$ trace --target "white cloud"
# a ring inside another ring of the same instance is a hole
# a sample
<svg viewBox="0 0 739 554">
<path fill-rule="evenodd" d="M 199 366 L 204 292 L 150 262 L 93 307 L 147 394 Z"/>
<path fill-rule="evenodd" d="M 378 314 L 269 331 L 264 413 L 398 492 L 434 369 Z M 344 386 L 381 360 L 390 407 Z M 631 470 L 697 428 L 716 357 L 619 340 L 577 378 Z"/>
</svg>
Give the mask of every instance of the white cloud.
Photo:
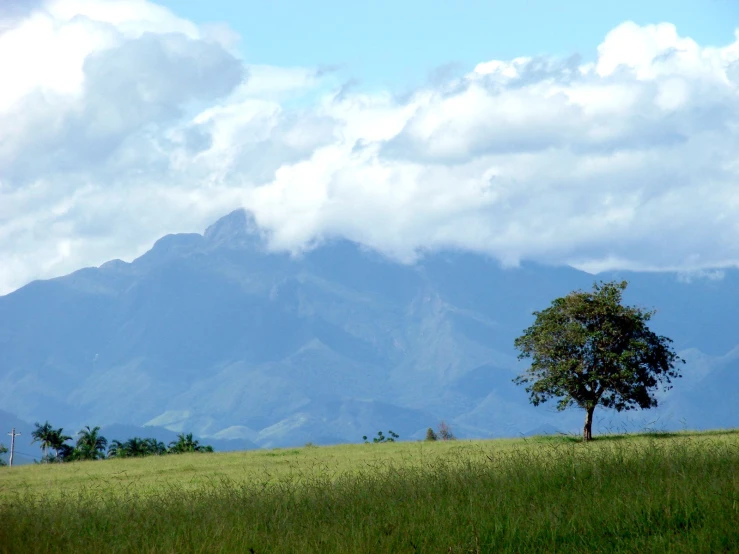
<svg viewBox="0 0 739 554">
<path fill-rule="evenodd" d="M 739 264 L 739 40 L 722 48 L 701 47 L 668 24 L 641 27 L 627 22 L 610 32 L 599 47 L 596 63 L 540 58 L 482 62 L 469 74 L 417 90 L 406 97 L 341 89 L 333 74 L 310 68 L 247 67 L 234 54 L 238 38 L 226 26 L 199 27 L 145 0 L 58 0 L 16 5 L 0 33 L 0 72 L 5 78 L 0 93 L 0 294 L 37 277 L 48 277 L 117 257 L 131 259 L 165 232 L 200 231 L 216 217 L 244 204 L 270 232 L 274 247 L 300 251 L 329 236 L 345 236 L 407 261 L 432 248 L 463 248 L 490 253 L 509 265 L 524 259 L 573 264 L 592 271 L 615 268 L 694 272 Z"/>
</svg>

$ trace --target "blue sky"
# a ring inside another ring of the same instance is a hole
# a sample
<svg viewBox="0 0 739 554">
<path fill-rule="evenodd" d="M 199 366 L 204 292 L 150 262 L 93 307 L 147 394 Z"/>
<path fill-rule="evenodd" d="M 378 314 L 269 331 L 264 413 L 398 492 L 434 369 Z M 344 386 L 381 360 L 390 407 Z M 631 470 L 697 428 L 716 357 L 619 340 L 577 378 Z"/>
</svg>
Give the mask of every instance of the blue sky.
<svg viewBox="0 0 739 554">
<path fill-rule="evenodd" d="M 412 261 L 433 249 L 461 249 L 487 254 L 510 266 L 525 260 L 570 265 L 594 272 L 610 269 L 684 272 L 713 277 L 723 268 L 739 266 L 739 129 L 739 3 L 735 0 L 455 2 L 436 0 L 395 2 L 244 2 L 217 0 L 0 0 L 0 295 L 35 279 L 52 277 L 117 258 L 131 261 L 167 233 L 198 232 L 237 207 L 249 209 L 275 249 L 298 253 L 337 236 L 350 239 L 400 261 Z"/>
<path fill-rule="evenodd" d="M 376 0 L 369 2 L 329 0 L 310 1 L 168 0 L 161 2 L 179 15 L 200 23 L 225 22 L 241 35 L 241 50 L 249 63 L 305 66 L 342 65 L 342 74 L 359 79 L 364 86 L 401 88 L 421 83 L 436 67 L 458 62 L 467 71 L 481 61 L 540 55 L 568 56 L 577 53 L 587 60 L 595 59 L 596 48 L 608 31 L 627 20 L 642 24 L 668 22 L 675 24 L 681 35 L 690 37 L 705 46 L 729 43 L 739 18 L 739 3 L 734 0 L 625 0 L 601 2 L 590 0 L 527 0 L 511 1 L 457 0 Z"/>
</svg>

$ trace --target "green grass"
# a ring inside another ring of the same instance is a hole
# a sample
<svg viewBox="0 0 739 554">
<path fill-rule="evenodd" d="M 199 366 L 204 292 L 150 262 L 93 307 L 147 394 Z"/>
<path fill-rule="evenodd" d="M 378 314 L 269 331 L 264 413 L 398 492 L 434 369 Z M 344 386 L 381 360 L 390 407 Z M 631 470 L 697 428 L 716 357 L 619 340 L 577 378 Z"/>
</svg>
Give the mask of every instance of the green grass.
<svg viewBox="0 0 739 554">
<path fill-rule="evenodd" d="M 544 437 L 526 440 L 462 441 L 439 443 L 399 443 L 172 456 L 143 459 L 7 468 L 0 472 L 0 551 L 7 552 L 373 552 L 723 552 L 739 550 L 739 432 L 609 436 L 585 445 L 569 437 Z"/>
</svg>

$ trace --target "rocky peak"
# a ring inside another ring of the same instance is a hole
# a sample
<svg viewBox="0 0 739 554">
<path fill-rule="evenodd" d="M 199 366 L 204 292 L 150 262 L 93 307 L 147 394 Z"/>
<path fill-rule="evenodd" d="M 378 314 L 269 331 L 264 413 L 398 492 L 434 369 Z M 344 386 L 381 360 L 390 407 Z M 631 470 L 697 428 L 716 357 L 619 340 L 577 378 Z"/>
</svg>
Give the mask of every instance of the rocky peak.
<svg viewBox="0 0 739 554">
<path fill-rule="evenodd" d="M 224 246 L 230 248 L 252 248 L 261 249 L 264 244 L 264 238 L 253 215 L 242 208 L 238 209 L 223 217 L 207 228 L 203 236 L 209 246 Z"/>
</svg>

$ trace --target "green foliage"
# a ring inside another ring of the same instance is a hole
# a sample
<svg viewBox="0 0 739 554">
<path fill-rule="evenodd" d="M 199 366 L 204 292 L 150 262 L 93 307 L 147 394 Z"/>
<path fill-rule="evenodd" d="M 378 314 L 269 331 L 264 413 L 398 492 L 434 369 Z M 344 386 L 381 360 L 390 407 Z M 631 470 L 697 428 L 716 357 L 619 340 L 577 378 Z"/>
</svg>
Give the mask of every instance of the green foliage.
<svg viewBox="0 0 739 554">
<path fill-rule="evenodd" d="M 65 444 L 67 440 L 71 440 L 70 436 L 64 435 L 63 428 L 54 429 L 48 421 L 43 424 L 35 423 L 35 429 L 32 433 L 33 438 L 32 443 L 39 442 L 42 449 L 42 462 L 47 463 L 57 461 L 63 461 L 73 456 L 73 448 Z M 53 456 L 50 452 L 51 448 L 56 452 Z"/>
<path fill-rule="evenodd" d="M 178 439 L 169 444 L 168 453 L 172 453 L 176 454 L 198 452 L 213 452 L 213 448 L 210 446 L 200 445 L 198 441 L 193 439 L 193 433 L 185 434 L 183 433 L 178 435 Z"/>
<path fill-rule="evenodd" d="M 35 424 L 35 429 L 31 434 L 33 438 L 32 443 L 39 442 L 43 452 L 42 460 L 48 458 L 48 452 L 52 445 L 53 439 L 53 434 L 54 430 L 49 422 L 47 420 L 43 425 L 37 422 Z"/>
<path fill-rule="evenodd" d="M 0 445 L 0 457 L 8 452 L 8 450 L 1 442 Z M 7 465 L 5 461 L 1 457 L 0 460 L 0 467 Z"/>
<path fill-rule="evenodd" d="M 640 408 L 645 409 L 657 406 L 657 400 L 651 393 L 661 385 L 665 390 L 671 388 L 672 380 L 681 377 L 676 365 L 683 362 L 670 347 L 671 339 L 653 333 L 646 324 L 655 312 L 622 305 L 622 293 L 628 285 L 626 281 L 595 284 L 592 292 L 577 291 L 553 301 L 551 307 L 533 314 L 537 320 L 513 343 L 520 352 L 519 359 L 532 358 L 531 366 L 513 382 L 526 385 L 532 404 L 537 405 L 551 398 L 559 399 L 557 406 L 559 410 L 575 405 L 587 411 L 583 436 L 586 441 L 591 439 L 592 415 L 597 404 L 620 411 Z"/>
<path fill-rule="evenodd" d="M 154 438 L 147 438 L 133 437 L 124 442 L 117 440 L 112 440 L 108 448 L 108 458 L 121 458 L 142 457 L 156 455 L 163 455 L 168 453 L 166 445 L 162 442 Z"/>
<path fill-rule="evenodd" d="M 372 439 L 372 442 L 376 444 L 379 443 L 386 443 L 395 442 L 395 440 L 399 438 L 399 435 L 395 433 L 391 430 L 388 430 L 388 436 L 384 435 L 382 431 L 378 431 L 377 436 Z M 370 444 L 369 443 L 367 435 L 362 437 L 366 444 Z"/>
<path fill-rule="evenodd" d="M 142 439 L 138 437 L 132 437 L 123 443 L 122 451 L 126 457 L 140 457 L 150 455 L 152 454 L 148 441 L 146 439 Z"/>
<path fill-rule="evenodd" d="M 78 439 L 73 454 L 74 459 L 79 460 L 95 460 L 104 458 L 107 445 L 107 439 L 99 434 L 100 428 L 99 426 L 92 428 L 85 426 L 86 427 L 78 432 Z"/>
<path fill-rule="evenodd" d="M 90 464 L 82 480 L 76 467 L 56 468 L 52 475 L 68 474 L 76 488 L 69 490 L 50 489 L 48 467 L 20 468 L 3 476 L 4 489 L 0 490 L 0 551 L 69 553 L 102 551 L 131 552 L 292 552 L 311 553 L 378 552 L 733 552 L 739 542 L 736 483 L 730 477 L 739 469 L 739 443 L 728 436 L 690 437 L 599 439 L 588 448 L 554 437 L 515 442 L 495 441 L 430 444 L 401 443 L 378 449 L 350 446 L 311 449 L 305 461 L 276 459 L 272 468 L 285 468 L 280 476 L 260 471 L 265 452 L 182 458 L 174 456 L 110 464 Z M 44 475 L 38 484 L 43 497 L 29 494 L 27 487 L 19 486 L 9 495 L 8 480 L 24 475 Z M 329 465 L 338 452 L 359 456 L 355 464 L 338 472 Z M 162 475 L 174 463 L 184 468 L 179 482 L 162 481 Z M 194 467 L 211 469 L 199 488 L 191 488 Z M 223 461 L 234 458 L 233 477 L 222 475 Z M 145 476 L 142 469 L 158 477 L 144 488 L 135 487 Z M 252 458 L 261 462 L 245 474 L 244 464 Z M 97 483 L 90 483 L 90 473 L 101 477 Z M 100 474 L 108 465 L 112 478 Z"/>
<path fill-rule="evenodd" d="M 146 444 L 147 452 L 151 455 L 162 455 L 167 454 L 167 448 L 164 442 L 158 440 L 154 438 L 148 438 L 143 440 Z"/>
<path fill-rule="evenodd" d="M 425 441 L 437 441 L 438 438 L 436 434 L 433 430 L 433 429 L 429 427 L 426 432 Z"/>
<path fill-rule="evenodd" d="M 65 443 L 57 444 L 56 453 L 55 457 L 50 455 L 50 461 L 58 462 L 60 463 L 68 461 L 73 461 L 77 459 L 76 454 L 77 454 L 76 449 L 72 446 Z"/>
<path fill-rule="evenodd" d="M 106 458 L 106 446 L 107 448 L 107 458 L 122 458 L 141 457 L 174 453 L 199 452 L 214 452 L 212 446 L 200 445 L 198 441 L 193 439 L 193 434 L 180 434 L 177 441 L 170 443 L 169 448 L 162 442 L 152 438 L 145 438 L 133 437 L 124 442 L 113 440 L 109 445 L 106 438 L 100 435 L 100 426 L 93 427 L 87 426 L 79 431 L 75 447 L 65 443 L 72 438 L 64 435 L 62 428 L 54 429 L 47 420 L 43 425 L 36 423 L 36 428 L 32 434 L 33 442 L 40 442 L 43 452 L 41 463 L 89 460 L 98 460 Z M 53 455 L 49 450 L 54 450 Z"/>
</svg>

